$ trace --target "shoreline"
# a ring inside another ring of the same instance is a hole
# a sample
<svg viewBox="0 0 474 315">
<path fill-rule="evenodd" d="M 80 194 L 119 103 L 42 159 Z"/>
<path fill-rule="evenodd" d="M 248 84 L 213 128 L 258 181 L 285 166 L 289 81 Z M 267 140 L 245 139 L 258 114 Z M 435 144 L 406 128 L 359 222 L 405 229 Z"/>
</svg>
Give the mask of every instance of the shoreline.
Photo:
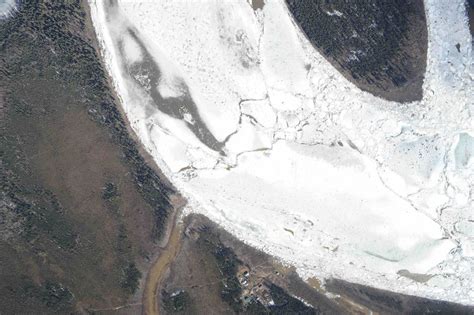
<svg viewBox="0 0 474 315">
<path fill-rule="evenodd" d="M 170 249 L 177 253 L 179 249 L 181 232 L 179 218 L 187 204 L 187 200 L 177 190 L 176 193 L 170 196 L 170 202 L 174 207 L 173 211 L 167 219 L 166 228 L 162 236 L 155 244 L 156 247 L 150 259 L 151 262 L 147 268 L 142 271 L 143 276 L 140 282 L 139 290 L 130 298 L 130 302 L 141 301 L 142 312 L 146 314 L 158 314 L 159 308 L 156 299 L 154 304 L 152 300 L 157 298 L 157 290 L 164 275 L 168 270 L 168 266 L 172 263 L 171 259 L 175 256 L 166 255 Z M 167 186 L 175 187 L 165 175 L 151 155 L 144 146 L 133 129 L 123 107 L 123 100 L 118 94 L 116 87 L 106 64 L 100 42 L 95 29 L 90 4 L 87 0 L 83 1 L 84 7 L 87 17 L 87 29 L 93 46 L 100 58 L 100 62 L 105 70 L 106 80 L 108 85 L 113 99 L 127 129 L 128 134 L 135 143 L 138 150 L 145 162 L 159 177 Z M 162 263 L 163 259 L 171 260 Z"/>
</svg>

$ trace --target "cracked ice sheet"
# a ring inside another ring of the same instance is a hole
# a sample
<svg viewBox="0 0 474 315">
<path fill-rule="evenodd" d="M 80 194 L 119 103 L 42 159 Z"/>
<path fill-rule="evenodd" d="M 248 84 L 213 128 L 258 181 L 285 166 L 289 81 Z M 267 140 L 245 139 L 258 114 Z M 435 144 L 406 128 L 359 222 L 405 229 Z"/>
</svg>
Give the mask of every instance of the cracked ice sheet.
<svg viewBox="0 0 474 315">
<path fill-rule="evenodd" d="M 395 273 L 401 269 L 409 269 L 416 273 L 425 272 L 446 255 L 452 247 L 452 242 L 445 240 L 438 226 L 413 209 L 409 203 L 388 191 L 377 176 L 375 163 L 349 148 L 320 146 L 306 146 L 279 140 L 268 154 L 247 154 L 240 157 L 234 172 L 225 172 L 224 177 L 205 171 L 189 182 L 197 197 L 207 199 L 210 190 L 221 192 L 211 196 L 212 203 L 225 211 L 226 220 L 236 224 L 232 229 L 242 237 L 250 230 L 256 239 L 280 248 L 275 254 L 291 257 L 291 264 L 302 264 L 309 266 L 316 260 L 358 262 L 365 261 L 373 271 L 384 273 Z M 251 241 L 256 245 L 263 245 L 259 242 Z M 294 231 L 288 234 L 285 229 Z"/>
<path fill-rule="evenodd" d="M 173 75 L 187 84 L 206 124 L 218 140 L 228 139 L 225 150 L 228 157 L 221 157 L 200 145 L 183 123 L 159 112 L 149 113 L 143 93 L 135 91 L 117 67 L 118 59 L 104 16 L 103 2 L 91 0 L 94 21 L 105 59 L 132 127 L 160 166 L 187 197 L 193 210 L 204 213 L 244 241 L 294 265 L 302 276 L 336 277 L 390 290 L 472 304 L 474 297 L 473 279 L 472 188 L 474 183 L 471 135 L 473 131 L 472 48 L 462 1 L 426 1 L 429 36 L 428 64 L 422 101 L 409 104 L 388 102 L 364 93 L 347 81 L 315 51 L 293 23 L 282 1 L 268 1 L 263 10 L 254 12 L 246 1 L 118 1 L 122 13 L 139 31 L 162 66 L 173 60 Z M 400 269 L 435 275 L 427 283 L 417 283 L 396 274 Z M 163 96 L 177 94 L 172 84 L 164 84 Z M 132 43 L 125 46 L 132 61 L 137 55 Z M 460 54 L 455 47 L 457 43 L 461 44 Z"/>
</svg>

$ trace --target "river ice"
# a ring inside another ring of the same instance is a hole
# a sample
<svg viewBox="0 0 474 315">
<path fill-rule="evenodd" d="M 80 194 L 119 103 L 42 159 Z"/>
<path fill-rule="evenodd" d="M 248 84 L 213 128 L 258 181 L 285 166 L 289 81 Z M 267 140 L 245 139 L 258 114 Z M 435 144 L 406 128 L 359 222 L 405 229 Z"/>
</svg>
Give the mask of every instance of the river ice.
<svg viewBox="0 0 474 315">
<path fill-rule="evenodd" d="M 421 101 L 401 104 L 384 100 L 362 91 L 349 82 L 312 47 L 295 24 L 282 0 L 267 1 L 262 9 L 254 10 L 247 1 L 110 1 L 90 0 L 93 19 L 105 61 L 132 127 L 160 167 L 189 200 L 188 210 L 205 214 L 244 241 L 295 266 L 302 277 L 333 277 L 399 292 L 474 304 L 474 157 L 474 102 L 472 45 L 463 0 L 425 0 L 429 39 L 427 68 Z M 400 270 L 433 276 L 426 282 L 418 282 L 403 276 Z M 153 100 L 153 93 L 177 108 L 171 114 Z M 158 81 L 150 71 L 156 66 L 160 73 Z M 146 55 L 156 64 L 151 67 Z"/>
</svg>

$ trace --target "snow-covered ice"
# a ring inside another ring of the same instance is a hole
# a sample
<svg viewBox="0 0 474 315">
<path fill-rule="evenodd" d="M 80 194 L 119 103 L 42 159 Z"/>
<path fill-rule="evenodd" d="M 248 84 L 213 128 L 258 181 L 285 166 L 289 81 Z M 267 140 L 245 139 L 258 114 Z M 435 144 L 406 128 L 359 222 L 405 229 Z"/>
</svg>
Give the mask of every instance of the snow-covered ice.
<svg viewBox="0 0 474 315">
<path fill-rule="evenodd" d="M 0 20 L 8 17 L 12 15 L 17 9 L 17 0 L 0 0 Z"/>
<path fill-rule="evenodd" d="M 463 0 L 425 0 L 429 36 L 428 61 L 422 101 L 404 104 L 387 101 L 362 91 L 349 82 L 312 47 L 293 21 L 282 0 L 266 1 L 263 9 L 253 10 L 248 1 L 164 1 L 124 0 L 112 1 L 90 0 L 92 15 L 105 61 L 132 127 L 160 167 L 189 200 L 191 210 L 205 214 L 245 242 L 295 266 L 302 277 L 334 277 L 399 292 L 474 304 L 474 124 L 473 53 Z M 180 119 L 153 103 L 152 92 L 179 107 Z M 204 143 L 201 122 L 212 133 L 217 146 L 222 146 L 221 154 Z M 159 66 L 159 80 L 155 83 L 143 65 L 151 60 Z M 422 283 L 403 276 L 400 270 L 433 276 Z M 189 101 L 191 96 L 198 112 L 180 106 Z"/>
</svg>

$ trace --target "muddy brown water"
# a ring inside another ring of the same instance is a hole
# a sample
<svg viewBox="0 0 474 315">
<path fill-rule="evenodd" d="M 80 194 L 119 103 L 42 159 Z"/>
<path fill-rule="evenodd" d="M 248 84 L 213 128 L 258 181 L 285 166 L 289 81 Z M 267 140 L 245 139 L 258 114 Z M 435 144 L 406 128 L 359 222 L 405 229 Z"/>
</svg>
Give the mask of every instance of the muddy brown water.
<svg viewBox="0 0 474 315">
<path fill-rule="evenodd" d="M 149 270 L 143 295 L 143 303 L 144 313 L 148 315 L 155 315 L 159 314 L 159 307 L 158 302 L 159 298 L 159 294 L 158 290 L 165 274 L 174 260 L 180 248 L 181 244 L 182 225 L 176 224 L 172 229 L 170 233 L 169 239 L 167 244 Z"/>
</svg>

